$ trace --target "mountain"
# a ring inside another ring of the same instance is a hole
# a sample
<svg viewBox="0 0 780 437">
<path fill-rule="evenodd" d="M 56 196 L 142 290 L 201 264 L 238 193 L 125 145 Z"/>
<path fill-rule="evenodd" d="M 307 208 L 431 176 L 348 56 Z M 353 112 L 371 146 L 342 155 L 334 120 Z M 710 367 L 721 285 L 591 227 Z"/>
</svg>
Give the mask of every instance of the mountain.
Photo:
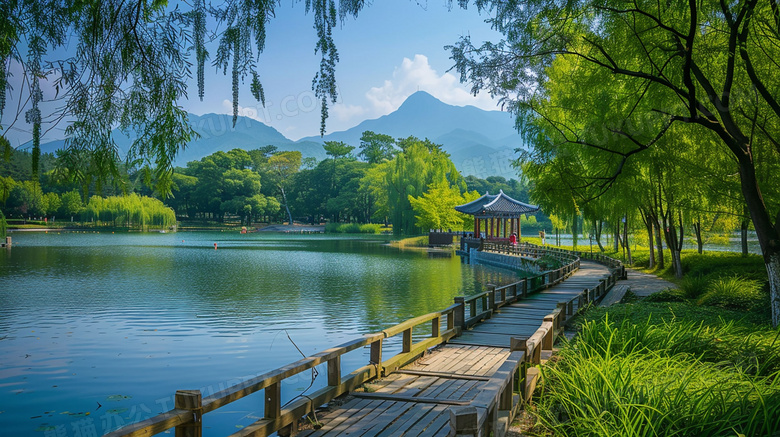
<svg viewBox="0 0 780 437">
<path fill-rule="evenodd" d="M 414 136 L 441 144 L 463 175 L 473 175 L 483 178 L 493 175 L 509 178 L 517 175 L 509 164 L 515 156 L 514 149 L 522 147 L 522 140 L 514 128 L 514 121 L 510 114 L 499 111 L 487 111 L 471 106 L 460 107 L 444 103 L 427 93 L 421 91 L 411 95 L 396 111 L 376 119 L 366 120 L 348 130 L 331 133 L 323 137 L 309 137 L 296 141 L 292 141 L 272 127 L 251 118 L 239 116 L 236 125 L 232 125 L 232 116 L 223 114 L 189 115 L 189 123 L 200 136 L 197 140 L 191 142 L 177 157 L 175 164 L 182 167 L 189 161 L 198 160 L 217 151 L 226 151 L 236 148 L 250 150 L 267 145 L 274 145 L 281 151 L 300 150 L 304 157 L 314 157 L 320 160 L 326 158 L 321 144 L 325 141 L 341 141 L 358 148 L 362 132 L 369 130 L 399 138 Z M 132 139 L 117 130 L 113 133 L 121 154 L 127 153 Z M 41 144 L 42 151 L 52 153 L 64 146 L 64 139 Z"/>
<path fill-rule="evenodd" d="M 341 141 L 353 146 L 359 146 L 361 133 L 368 130 L 378 133 L 386 134 L 397 138 L 415 136 L 422 139 L 427 138 L 443 147 L 451 156 L 452 160 L 464 175 L 473 175 L 483 178 L 493 175 L 509 178 L 516 177 L 516 173 L 509 164 L 515 157 L 514 149 L 523 147 L 522 139 L 514 127 L 514 119 L 510 114 L 500 111 L 487 111 L 471 106 L 461 107 L 447 104 L 422 91 L 418 91 L 410 96 L 396 111 L 376 119 L 366 120 L 354 127 L 347 130 L 329 134 L 323 137 L 308 137 L 301 140 L 308 142 Z"/>
<path fill-rule="evenodd" d="M 199 138 L 189 143 L 186 148 L 177 155 L 174 165 L 185 166 L 187 162 L 200 159 L 217 151 L 228 151 L 235 148 L 250 150 L 267 145 L 277 146 L 281 151 L 296 150 L 301 151 L 304 157 L 314 157 L 318 159 L 325 159 L 325 154 L 320 143 L 303 141 L 295 142 L 287 138 L 275 129 L 251 118 L 239 116 L 234 127 L 231 115 L 210 113 L 199 116 L 194 114 L 189 114 L 188 124 L 199 134 Z M 122 156 L 126 154 L 133 142 L 130 138 L 119 130 L 114 130 L 113 135 Z M 45 153 L 53 153 L 64 147 L 65 140 L 57 140 L 41 144 L 41 151 Z M 30 146 L 26 143 L 23 148 Z"/>
</svg>

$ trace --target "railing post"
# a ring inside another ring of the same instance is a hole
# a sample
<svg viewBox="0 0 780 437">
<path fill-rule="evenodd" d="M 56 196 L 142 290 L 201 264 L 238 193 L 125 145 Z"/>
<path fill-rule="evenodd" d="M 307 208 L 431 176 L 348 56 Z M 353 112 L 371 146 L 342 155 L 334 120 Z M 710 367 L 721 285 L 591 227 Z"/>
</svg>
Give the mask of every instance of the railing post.
<svg viewBox="0 0 780 437">
<path fill-rule="evenodd" d="M 332 359 L 327 361 L 327 366 L 328 386 L 339 386 L 341 383 L 341 356 L 337 356 Z"/>
<path fill-rule="evenodd" d="M 529 353 L 526 339 L 522 338 L 510 337 L 510 353 L 516 351 L 523 351 L 523 361 L 520 366 L 520 392 L 523 402 L 527 402 L 527 363 L 532 363 L 534 358 L 529 357 Z"/>
<path fill-rule="evenodd" d="M 264 418 L 272 420 L 275 420 L 279 418 L 281 414 L 281 386 L 279 382 L 276 382 L 265 388 L 265 399 Z"/>
<path fill-rule="evenodd" d="M 528 280 L 527 278 L 522 281 L 522 295 L 523 299 L 526 299 L 528 296 Z"/>
<path fill-rule="evenodd" d="M 465 298 L 462 296 L 454 297 L 454 301 L 457 306 L 453 311 L 452 315 L 454 326 L 461 330 L 465 329 Z"/>
<path fill-rule="evenodd" d="M 476 407 L 469 406 L 450 407 L 450 423 L 451 431 L 450 435 L 457 437 L 466 436 L 478 436 L 480 435 L 478 415 Z"/>
<path fill-rule="evenodd" d="M 543 340 L 542 348 L 545 350 L 552 350 L 553 348 L 555 331 L 556 329 L 556 325 L 554 316 L 550 315 L 544 317 L 544 322 L 552 322 L 552 329 L 548 330 L 548 331 Z"/>
<path fill-rule="evenodd" d="M 440 336 L 440 317 L 436 317 L 432 319 L 432 338 L 436 338 Z"/>
<path fill-rule="evenodd" d="M 380 338 L 378 341 L 371 343 L 370 350 L 370 363 L 376 366 L 377 370 L 377 377 L 381 377 L 383 372 L 382 365 L 382 349 L 383 339 Z"/>
<path fill-rule="evenodd" d="M 570 317 L 574 315 L 574 301 L 572 300 L 571 299 L 568 303 L 568 310 L 567 312 Z"/>
<path fill-rule="evenodd" d="M 202 396 L 200 390 L 177 390 L 175 394 L 175 408 L 185 410 L 191 411 L 193 415 L 190 422 L 175 427 L 175 437 L 200 437 L 202 434 Z"/>
<path fill-rule="evenodd" d="M 403 331 L 402 349 L 402 352 L 405 353 L 411 352 L 412 346 L 412 328 L 409 328 Z"/>
<path fill-rule="evenodd" d="M 567 306 L 568 308 L 567 302 L 558 302 L 557 307 L 561 310 L 560 314 L 563 316 L 562 319 L 565 322 L 568 318 L 571 315 L 567 313 Z"/>
<path fill-rule="evenodd" d="M 496 286 L 495 284 L 487 284 L 488 290 L 488 294 L 487 296 L 489 305 L 484 309 L 488 309 L 492 312 L 496 310 L 495 292 Z"/>
</svg>

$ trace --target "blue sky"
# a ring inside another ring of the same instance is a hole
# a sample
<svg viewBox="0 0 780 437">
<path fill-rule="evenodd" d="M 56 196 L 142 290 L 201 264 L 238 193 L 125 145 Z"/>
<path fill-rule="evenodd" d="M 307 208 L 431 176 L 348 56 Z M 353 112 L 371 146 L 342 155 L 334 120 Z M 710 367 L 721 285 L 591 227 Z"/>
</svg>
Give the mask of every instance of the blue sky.
<svg viewBox="0 0 780 437">
<path fill-rule="evenodd" d="M 415 1 L 403 0 L 378 0 L 363 10 L 357 19 L 349 18 L 333 33 L 341 59 L 337 67 L 337 79 L 340 96 L 338 103 L 331 108 L 327 131 L 332 132 L 347 129 L 366 119 L 376 118 L 397 109 L 406 97 L 418 90 L 427 91 L 444 102 L 456 105 L 472 105 L 485 109 L 498 109 L 495 102 L 485 92 L 474 98 L 468 91 L 468 86 L 459 83 L 457 72 L 446 73 L 453 64 L 443 46 L 456 42 L 461 35 L 470 35 L 474 41 L 498 40 L 500 35 L 483 22 L 488 17 L 478 13 L 473 7 L 465 11 L 455 6 L 449 11 L 444 0 Z M 303 2 L 286 0 L 277 10 L 277 16 L 268 25 L 266 49 L 259 59 L 259 71 L 266 93 L 266 109 L 250 95 L 248 84 L 242 85 L 240 101 L 241 113 L 272 126 L 291 139 L 318 135 L 320 111 L 311 88 L 311 81 L 318 68 L 320 57 L 314 53 L 315 37 L 312 14 L 305 14 Z M 230 76 L 224 76 L 213 67 L 207 67 L 205 101 L 200 102 L 193 82 L 190 91 L 190 100 L 181 102 L 186 109 L 195 114 L 215 113 L 232 113 Z M 24 124 L 23 116 L 6 135 L 15 147 L 29 139 L 31 127 Z M 7 127 L 17 99 L 10 94 L 2 124 Z M 61 123 L 46 134 L 49 139 L 62 138 L 64 127 Z"/>
</svg>

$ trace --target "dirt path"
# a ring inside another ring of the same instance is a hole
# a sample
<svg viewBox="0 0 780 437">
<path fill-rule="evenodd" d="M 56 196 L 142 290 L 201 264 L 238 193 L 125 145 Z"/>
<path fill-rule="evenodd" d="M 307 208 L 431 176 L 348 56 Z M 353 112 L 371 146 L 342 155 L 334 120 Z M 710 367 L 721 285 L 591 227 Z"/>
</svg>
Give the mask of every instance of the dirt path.
<svg viewBox="0 0 780 437">
<path fill-rule="evenodd" d="M 648 274 L 627 268 L 627 272 L 628 280 L 618 282 L 622 285 L 628 285 L 633 293 L 640 297 L 645 297 L 665 289 L 672 288 L 677 289 L 677 285 L 652 274 Z"/>
</svg>

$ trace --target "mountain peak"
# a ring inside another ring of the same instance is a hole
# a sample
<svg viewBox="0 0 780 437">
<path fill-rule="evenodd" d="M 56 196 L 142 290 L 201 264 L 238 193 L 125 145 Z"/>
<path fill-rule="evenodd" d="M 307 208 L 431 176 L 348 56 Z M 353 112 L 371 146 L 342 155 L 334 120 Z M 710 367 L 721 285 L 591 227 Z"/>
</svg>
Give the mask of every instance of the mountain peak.
<svg viewBox="0 0 780 437">
<path fill-rule="evenodd" d="M 424 91 L 417 91 L 409 96 L 403 103 L 399 109 L 406 107 L 406 108 L 413 107 L 420 107 L 443 106 L 450 106 L 428 93 Z"/>
</svg>

